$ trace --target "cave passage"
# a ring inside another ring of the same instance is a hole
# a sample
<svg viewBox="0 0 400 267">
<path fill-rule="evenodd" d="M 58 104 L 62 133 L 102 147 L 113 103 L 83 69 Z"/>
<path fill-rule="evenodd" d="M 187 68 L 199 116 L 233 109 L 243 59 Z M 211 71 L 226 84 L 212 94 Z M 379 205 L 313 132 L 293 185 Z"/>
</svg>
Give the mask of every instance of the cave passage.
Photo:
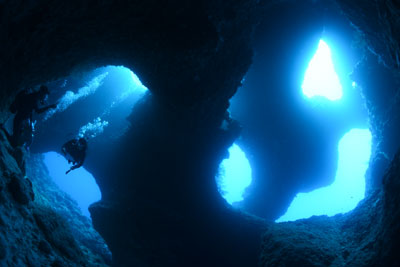
<svg viewBox="0 0 400 267">
<path fill-rule="evenodd" d="M 48 86 L 51 92 L 49 102 L 58 103 L 57 108 L 48 111 L 38 123 L 38 130 L 31 148 L 32 152 L 44 154 L 44 160 L 50 175 L 59 188 L 65 192 L 77 202 L 84 215 L 90 217 L 88 209 L 89 205 L 101 199 L 101 193 L 95 179 L 89 171 L 96 168 L 96 157 L 106 155 L 108 147 L 113 145 L 127 130 L 129 126 L 127 118 L 131 113 L 134 105 L 148 90 L 130 69 L 120 66 L 107 66 L 85 73 L 74 74 L 60 81 L 50 82 Z M 86 154 L 86 158 L 82 167 L 72 171 L 68 175 L 64 173 L 72 167 L 61 154 L 61 146 L 68 140 L 85 137 L 89 145 Z"/>
<path fill-rule="evenodd" d="M 340 213 L 345 213 L 354 209 L 357 205 L 365 196 L 365 176 L 369 163 L 371 153 L 372 139 L 371 132 L 367 129 L 361 129 L 353 128 L 342 137 L 338 145 L 338 151 L 339 157 L 337 170 L 334 182 L 331 185 L 317 189 L 307 193 L 298 193 L 292 202 L 285 214 L 275 221 L 279 222 L 294 221 L 299 219 L 308 218 L 315 215 L 324 215 L 333 216 Z M 343 95 L 343 89 L 333 65 L 330 48 L 323 40 L 320 40 L 319 46 L 306 71 L 304 81 L 302 86 L 303 94 L 309 98 L 316 96 L 326 98 L 331 101 L 336 101 L 341 99 Z M 351 82 L 352 90 L 357 87 L 356 82 Z"/>
<path fill-rule="evenodd" d="M 75 170 L 66 175 L 65 173 L 70 167 L 70 166 L 63 156 L 55 152 L 49 152 L 44 154 L 44 163 L 45 163 L 50 175 L 55 183 L 65 192 L 71 196 L 77 203 L 84 215 L 90 218 L 90 214 L 88 208 L 91 204 L 101 199 L 101 192 L 92 174 L 82 167 Z"/>
<path fill-rule="evenodd" d="M 231 205 L 236 202 L 242 201 L 244 192 L 246 188 L 250 185 L 252 180 L 251 173 L 252 172 L 250 164 L 245 154 L 238 145 L 234 143 L 229 149 L 229 157 L 221 162 L 219 169 L 219 173 L 216 179 L 219 191 L 226 201 Z"/>
</svg>

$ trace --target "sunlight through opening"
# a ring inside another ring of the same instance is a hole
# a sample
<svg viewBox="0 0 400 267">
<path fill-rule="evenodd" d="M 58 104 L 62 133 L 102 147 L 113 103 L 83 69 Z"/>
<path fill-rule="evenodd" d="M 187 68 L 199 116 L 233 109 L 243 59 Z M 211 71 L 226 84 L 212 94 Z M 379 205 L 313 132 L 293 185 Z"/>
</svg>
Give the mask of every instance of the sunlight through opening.
<svg viewBox="0 0 400 267">
<path fill-rule="evenodd" d="M 229 158 L 222 161 L 219 170 L 219 174 L 216 179 L 219 190 L 221 194 L 228 203 L 232 204 L 243 200 L 243 195 L 246 188 L 250 185 L 252 180 L 251 173 L 251 169 L 250 164 L 245 154 L 238 145 L 234 144 L 229 148 Z"/>
<path fill-rule="evenodd" d="M 82 167 L 75 170 L 66 175 L 65 173 L 71 166 L 63 156 L 55 152 L 49 152 L 44 154 L 44 162 L 48 170 L 50 176 L 57 185 L 73 199 L 77 202 L 83 214 L 90 218 L 90 214 L 88 208 L 91 204 L 101 199 L 101 192 L 93 176 L 86 170 Z"/>
<path fill-rule="evenodd" d="M 306 71 L 304 80 L 302 86 L 303 94 L 309 98 L 317 96 L 321 96 L 333 101 L 338 100 L 342 98 L 342 86 L 340 83 L 338 75 L 335 71 L 334 66 L 332 61 L 331 52 L 329 46 L 322 40 L 320 40 L 319 45 L 317 51 L 311 60 Z"/>
<path fill-rule="evenodd" d="M 275 222 L 295 221 L 299 219 L 308 218 L 315 215 L 324 215 L 333 216 L 340 213 L 345 213 L 354 209 L 357 205 L 365 196 L 365 174 L 368 167 L 371 153 L 371 143 L 372 137 L 369 129 L 352 129 L 339 141 L 339 157 L 338 168 L 334 183 L 329 186 L 317 189 L 309 193 L 298 193 L 292 202 L 286 213 Z"/>
<path fill-rule="evenodd" d="M 359 129 L 353 128 L 345 134 L 340 140 L 338 144 L 338 165 L 334 181 L 331 185 L 317 189 L 307 193 L 298 193 L 293 200 L 285 214 L 275 221 L 280 222 L 293 221 L 321 215 L 334 216 L 334 215 L 348 212 L 354 209 L 360 201 L 364 199 L 366 186 L 365 175 L 369 165 L 372 143 L 372 137 L 369 129 Z M 311 98 L 317 96 L 326 98 L 332 101 L 342 99 L 343 89 L 333 65 L 330 48 L 323 40 L 320 40 L 317 51 L 310 62 L 302 85 L 303 93 L 306 97 Z M 349 81 L 349 87 L 356 88 L 357 84 L 353 81 Z"/>
<path fill-rule="evenodd" d="M 35 141 L 45 143 L 49 140 L 55 144 L 45 148 L 48 151 L 59 151 L 63 145 L 79 138 L 85 138 L 88 144 L 87 151 L 96 150 L 99 146 L 103 148 L 110 143 L 124 135 L 129 129 L 130 125 L 127 118 L 132 112 L 134 106 L 148 91 L 134 72 L 124 66 L 105 66 L 76 77 L 72 76 L 64 79 L 61 84 L 59 80 L 48 84 L 51 91 L 52 103 L 57 103 L 57 107 L 47 111 L 44 117 L 44 127 L 48 127 L 46 131 L 39 132 Z M 67 175 L 64 173 L 72 167 L 63 156 L 55 152 L 44 153 L 44 161 L 53 180 L 61 190 L 65 192 L 75 200 L 84 215 L 90 217 L 88 209 L 89 205 L 101 199 L 101 194 L 93 176 L 82 167 L 74 170 Z M 71 161 L 74 156 L 68 155 Z M 39 145 L 39 151 L 43 151 Z M 59 146 L 55 147 L 58 142 Z"/>
</svg>

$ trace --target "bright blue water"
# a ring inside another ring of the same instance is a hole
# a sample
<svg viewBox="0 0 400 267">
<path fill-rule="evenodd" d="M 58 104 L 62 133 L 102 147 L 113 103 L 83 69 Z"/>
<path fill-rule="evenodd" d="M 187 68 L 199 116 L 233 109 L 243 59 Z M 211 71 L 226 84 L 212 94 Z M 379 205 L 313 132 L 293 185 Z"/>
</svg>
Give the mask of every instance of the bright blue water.
<svg viewBox="0 0 400 267">
<path fill-rule="evenodd" d="M 90 217 L 88 209 L 89 205 L 101 199 L 101 193 L 99 188 L 95 181 L 94 177 L 87 171 L 82 167 L 72 171 L 67 175 L 65 173 L 70 167 L 66 159 L 61 155 L 55 152 L 49 152 L 44 154 L 44 161 L 48 169 L 50 177 L 52 177 L 54 182 L 65 192 L 71 196 L 78 204 L 83 214 Z"/>
<path fill-rule="evenodd" d="M 364 197 L 365 193 L 365 174 L 368 167 L 371 153 L 371 132 L 367 129 L 352 129 L 342 137 L 338 145 L 339 159 L 335 181 L 329 186 L 318 189 L 308 193 L 298 193 L 285 214 L 275 222 L 295 221 L 299 219 L 308 218 L 315 215 L 325 215 L 332 216 L 341 213 L 345 213 L 353 210 Z M 306 72 L 302 87 L 304 95 L 310 98 L 317 96 L 324 97 L 332 101 L 339 100 L 343 96 L 342 88 L 332 62 L 330 49 L 326 43 L 321 40 L 317 51 L 312 59 Z M 356 83 L 352 82 L 351 86 L 355 89 Z"/>
<path fill-rule="evenodd" d="M 251 169 L 250 164 L 245 154 L 237 144 L 233 144 L 229 149 L 229 158 L 222 161 L 220 165 L 219 174 L 217 178 L 217 182 L 220 192 L 225 199 L 229 204 L 243 200 L 243 194 L 245 190 L 251 183 Z"/>
<path fill-rule="evenodd" d="M 307 97 L 311 98 L 315 96 L 321 96 L 333 101 L 341 99 L 343 94 L 342 90 L 342 86 L 340 83 L 338 75 L 335 71 L 332 59 L 331 51 L 328 45 L 322 40 L 320 40 L 319 45 L 317 51 L 314 56 L 311 60 L 306 71 L 304 80 L 302 85 L 303 93 Z"/>
<path fill-rule="evenodd" d="M 298 193 L 285 214 L 275 222 L 292 221 L 317 215 L 326 215 L 330 216 L 351 211 L 365 196 L 365 174 L 368 167 L 371 153 L 371 132 L 367 129 L 360 129 L 354 128 L 345 134 L 339 142 L 338 146 L 339 162 L 334 182 L 329 186 L 318 189 L 308 193 Z M 325 98 L 331 101 L 336 101 L 343 98 L 343 87 L 335 70 L 330 49 L 326 42 L 320 40 L 317 51 L 311 60 L 306 71 L 303 83 L 301 87 L 304 95 L 310 104 L 318 99 Z M 220 192 L 229 204 L 243 200 L 243 194 L 245 190 L 251 183 L 251 168 L 246 156 L 239 146 L 235 144 L 229 149 L 229 158 L 223 161 L 220 166 L 220 170 L 217 180 Z M 356 83 L 343 79 L 350 84 L 346 88 L 356 89 Z"/>
<path fill-rule="evenodd" d="M 275 222 L 279 222 L 292 221 L 317 215 L 325 215 L 332 216 L 341 213 L 345 213 L 354 209 L 357 205 L 365 196 L 365 173 L 368 167 L 371 153 L 371 132 L 367 129 L 352 129 L 339 141 L 339 161 L 335 181 L 329 186 L 318 189 L 308 193 L 298 193 L 285 214 Z"/>
</svg>

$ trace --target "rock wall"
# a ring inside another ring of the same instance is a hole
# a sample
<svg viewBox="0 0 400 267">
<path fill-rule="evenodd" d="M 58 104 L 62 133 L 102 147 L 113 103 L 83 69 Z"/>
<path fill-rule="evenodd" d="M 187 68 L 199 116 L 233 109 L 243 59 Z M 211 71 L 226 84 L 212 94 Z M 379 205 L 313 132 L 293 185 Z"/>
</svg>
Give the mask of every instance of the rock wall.
<svg viewBox="0 0 400 267">
<path fill-rule="evenodd" d="M 100 249 L 104 244 L 99 236 L 91 227 L 88 219 L 79 214 L 77 205 L 57 189 L 44 173 L 44 168 L 36 163 L 36 173 L 29 172 L 29 177 L 25 176 L 24 168 L 26 151 L 18 149 L 13 149 L 9 144 L 3 131 L 0 131 L 0 173 L 0 260 L 2 266 L 109 266 L 105 263 L 110 261 L 110 255 L 106 248 Z M 28 167 L 32 168 L 33 160 Z M 78 231 L 81 235 L 75 235 Z M 58 198 L 56 202 L 53 198 Z"/>
<path fill-rule="evenodd" d="M 337 215 L 333 217 L 320 216 L 294 222 L 270 225 L 263 238 L 263 251 L 261 255 L 261 266 L 292 266 L 296 265 L 311 266 L 398 266 L 400 262 L 397 252 L 400 246 L 398 220 L 399 220 L 398 203 L 399 172 L 400 156 L 398 153 L 384 176 L 384 187 L 382 191 L 378 190 L 371 194 L 353 211 L 344 215 Z"/>
<path fill-rule="evenodd" d="M 93 257 L 99 265 L 110 265 L 112 261 L 112 256 L 106 244 L 97 231 L 94 230 L 90 219 L 83 215 L 77 203 L 69 195 L 65 193 L 55 184 L 50 176 L 44 163 L 44 156 L 40 154 L 27 153 L 25 158 L 26 170 L 26 175 L 32 182 L 32 186 L 35 197 L 35 204 L 41 207 L 52 210 L 56 214 L 67 224 L 67 227 L 72 236 L 77 242 L 82 250 L 87 250 Z"/>
</svg>

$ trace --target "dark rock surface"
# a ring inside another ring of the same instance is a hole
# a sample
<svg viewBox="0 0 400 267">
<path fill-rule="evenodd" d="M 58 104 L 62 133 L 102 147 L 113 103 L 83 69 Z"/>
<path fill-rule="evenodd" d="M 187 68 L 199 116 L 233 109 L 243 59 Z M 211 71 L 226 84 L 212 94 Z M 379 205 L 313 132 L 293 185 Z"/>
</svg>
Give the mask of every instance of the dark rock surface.
<svg viewBox="0 0 400 267">
<path fill-rule="evenodd" d="M 132 128 L 115 146 L 119 148 L 116 155 L 131 155 L 124 157 L 112 157 L 107 166 L 112 170 L 121 170 L 118 177 L 126 177 L 99 185 L 104 189 L 102 200 L 90 208 L 95 228 L 102 234 L 113 253 L 113 258 L 117 265 L 130 265 L 147 262 L 155 265 L 186 266 L 202 266 L 212 264 L 225 266 L 234 265 L 257 264 L 259 239 L 263 224 L 261 220 L 242 215 L 229 208 L 218 193 L 214 179 L 204 179 L 214 176 L 227 148 L 238 133 L 234 125 L 229 126 L 228 131 L 200 125 L 191 125 L 192 121 L 188 115 L 165 111 L 155 97 L 149 95 L 136 105 L 131 120 Z M 227 237 L 231 242 L 226 243 Z M 118 225 L 117 229 L 111 225 Z"/>
<path fill-rule="evenodd" d="M 10 177 L 10 181 L 8 184 L 8 190 L 11 194 L 14 200 L 24 205 L 28 204 L 29 202 L 34 200 L 34 196 L 32 186 L 32 184 L 28 178 L 22 179 L 14 174 Z"/>
<path fill-rule="evenodd" d="M 385 170 L 396 153 L 400 146 L 398 136 L 400 132 L 399 103 L 398 90 L 400 85 L 399 64 L 400 43 L 399 36 L 399 15 L 400 9 L 398 1 L 347 1 L 337 0 L 346 17 L 351 21 L 353 27 L 358 31 L 360 40 L 357 45 L 367 51 L 364 57 L 356 67 L 351 77 L 361 86 L 369 112 L 370 122 L 370 127 L 373 134 L 373 142 L 374 146 L 373 157 L 367 181 L 368 189 L 375 190 L 381 187 L 382 178 Z"/>
<path fill-rule="evenodd" d="M 94 226 L 104 238 L 113 254 L 115 266 L 254 266 L 258 263 L 268 266 L 344 266 L 396 266 L 399 262 L 398 195 L 399 165 L 397 156 L 381 185 L 381 176 L 398 149 L 398 82 L 399 27 L 397 2 L 389 0 L 361 1 L 303 1 L 312 6 L 316 4 L 328 9 L 336 2 L 357 32 L 368 51 L 354 72 L 357 81 L 362 87 L 371 117 L 371 125 L 375 139 L 374 160 L 370 172 L 368 197 L 352 213 L 331 218 L 322 217 L 285 224 L 267 224 L 262 220 L 229 208 L 218 193 L 214 179 L 219 163 L 227 154 L 227 149 L 239 135 L 239 126 L 231 120 L 229 129 L 220 129 L 230 101 L 252 63 L 253 39 L 256 28 L 272 7 L 288 1 L 159 1 L 93 1 L 25 1 L 0 1 L 0 108 L 4 111 L 18 90 L 86 71 L 105 65 L 124 65 L 135 72 L 152 93 L 135 106 L 130 118 L 131 128 L 107 150 L 94 145 L 85 166 L 95 175 L 104 199 L 90 207 Z M 71 239 L 59 211 L 35 206 L 29 187 L 22 175 L 23 157 L 16 159 L 4 136 L 0 136 L 0 166 L 2 173 L 0 187 L 1 222 L 0 256 L 6 265 L 17 266 L 38 264 L 60 266 L 92 264 L 91 251 L 80 248 L 79 240 Z M 268 15 L 264 22 L 272 31 L 263 32 L 274 48 L 274 31 L 281 28 L 280 12 Z M 329 173 L 335 168 L 329 165 L 317 170 L 309 164 L 310 171 Z M 310 159 L 327 161 L 310 152 Z M 298 143 L 293 142 L 294 150 L 303 148 Z M 274 113 L 283 114 L 286 104 Z M 260 256 L 261 235 L 265 230 Z M 310 16 L 319 23 L 320 16 Z M 8 114 L 2 113 L 2 120 L 7 119 Z M 277 58 L 269 58 L 272 66 Z M 279 86 L 268 90 L 284 90 Z M 294 7 L 282 7 L 285 12 Z M 286 69 L 284 62 L 279 70 Z M 289 29 L 284 35 L 293 34 Z"/>
</svg>

